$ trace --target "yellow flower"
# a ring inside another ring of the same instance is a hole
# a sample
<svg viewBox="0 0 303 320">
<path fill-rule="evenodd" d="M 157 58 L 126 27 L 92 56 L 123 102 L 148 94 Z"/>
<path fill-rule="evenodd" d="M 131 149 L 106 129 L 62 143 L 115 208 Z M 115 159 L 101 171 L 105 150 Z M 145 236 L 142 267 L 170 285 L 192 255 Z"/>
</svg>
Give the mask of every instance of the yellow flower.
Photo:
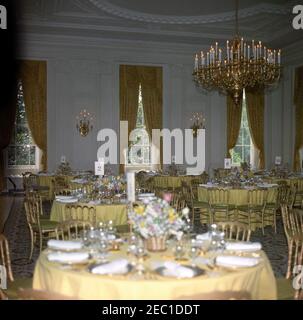
<svg viewBox="0 0 303 320">
<path fill-rule="evenodd" d="M 171 222 L 171 223 L 175 221 L 176 219 L 176 217 L 173 210 L 172 209 L 172 213 L 170 209 L 169 215 L 168 219 L 169 217 L 169 222 Z"/>
<path fill-rule="evenodd" d="M 145 211 L 145 208 L 142 206 L 138 206 L 134 208 L 134 210 L 136 214 L 143 215 Z"/>
</svg>

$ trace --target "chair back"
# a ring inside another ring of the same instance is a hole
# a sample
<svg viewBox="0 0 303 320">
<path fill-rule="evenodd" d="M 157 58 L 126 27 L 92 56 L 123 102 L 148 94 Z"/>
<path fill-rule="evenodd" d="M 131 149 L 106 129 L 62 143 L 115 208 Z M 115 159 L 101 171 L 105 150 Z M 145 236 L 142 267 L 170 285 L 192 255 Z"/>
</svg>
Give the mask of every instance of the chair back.
<svg viewBox="0 0 303 320">
<path fill-rule="evenodd" d="M 85 206 L 77 205 L 66 205 L 64 210 L 65 212 L 64 216 L 66 221 L 71 220 L 75 220 L 89 222 L 93 224 L 94 226 L 96 223 L 96 208 L 92 206 L 88 206 L 84 205 Z"/>
<path fill-rule="evenodd" d="M 185 199 L 187 207 L 188 206 L 193 207 L 193 197 L 192 190 L 191 186 L 186 183 L 187 182 L 182 181 L 181 184 L 183 199 Z"/>
<path fill-rule="evenodd" d="M 43 215 L 43 204 L 41 195 L 36 191 L 31 191 L 27 190 L 25 194 L 25 201 L 32 202 L 38 202 L 40 207 L 39 209 L 40 215 L 44 216 Z"/>
<path fill-rule="evenodd" d="M 291 190 L 290 185 L 289 187 L 285 181 L 283 181 L 278 183 L 278 204 L 281 205 L 288 204 L 290 195 L 291 194 Z"/>
<path fill-rule="evenodd" d="M 282 213 L 283 225 L 286 237 L 290 240 L 293 236 L 302 235 L 303 233 L 303 211 L 301 210 L 291 208 L 286 205 L 282 205 Z"/>
<path fill-rule="evenodd" d="M 29 200 L 25 200 L 24 203 L 25 211 L 26 215 L 27 223 L 32 226 L 38 226 L 40 229 L 40 221 L 41 209 L 39 201 L 34 200 L 30 201 Z"/>
<path fill-rule="evenodd" d="M 225 234 L 226 239 L 230 240 L 245 241 L 250 241 L 251 234 L 251 230 L 244 224 L 236 222 L 221 222 L 217 224 L 219 230 L 223 231 Z"/>
<path fill-rule="evenodd" d="M 0 265 L 4 266 L 6 268 L 7 276 L 10 281 L 14 281 L 13 273 L 12 271 L 10 255 L 9 246 L 8 242 L 6 238 L 3 234 L 0 234 Z"/>
<path fill-rule="evenodd" d="M 92 223 L 86 221 L 82 221 L 73 220 L 69 221 L 66 221 L 61 223 L 57 226 L 55 230 L 56 238 L 58 240 L 69 240 L 78 239 L 82 237 L 84 231 L 89 230 L 93 227 Z"/>
<path fill-rule="evenodd" d="M 208 191 L 208 199 L 209 203 L 211 206 L 218 205 L 227 206 L 229 203 L 229 189 L 217 188 L 209 188 Z"/>
<path fill-rule="evenodd" d="M 254 189 L 248 191 L 248 203 L 250 207 L 259 206 L 264 206 L 266 205 L 267 197 L 267 190 L 265 189 Z"/>
</svg>

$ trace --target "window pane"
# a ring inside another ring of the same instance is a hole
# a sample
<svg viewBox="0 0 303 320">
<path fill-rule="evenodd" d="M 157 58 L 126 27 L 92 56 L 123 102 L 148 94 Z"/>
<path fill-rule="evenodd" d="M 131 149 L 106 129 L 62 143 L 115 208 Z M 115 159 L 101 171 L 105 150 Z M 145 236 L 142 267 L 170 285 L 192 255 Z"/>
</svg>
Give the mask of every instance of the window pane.
<svg viewBox="0 0 303 320">
<path fill-rule="evenodd" d="M 15 149 L 15 147 L 9 147 L 8 150 L 8 165 L 11 166 L 15 166 L 16 164 Z"/>
<path fill-rule="evenodd" d="M 16 165 L 29 165 L 29 151 L 31 149 L 25 146 L 17 146 L 16 149 Z"/>
<path fill-rule="evenodd" d="M 32 143 L 29 130 L 27 127 L 23 126 L 17 126 L 16 129 L 16 133 L 15 140 L 16 138 L 15 144 L 20 145 L 28 145 Z"/>
<path fill-rule="evenodd" d="M 244 147 L 244 162 L 250 163 L 250 146 L 246 147 L 248 146 Z"/>
<path fill-rule="evenodd" d="M 251 143 L 250 139 L 251 141 L 250 135 L 249 128 L 245 128 L 247 129 L 244 129 L 243 140 L 243 144 L 246 145 L 250 145 Z"/>
<path fill-rule="evenodd" d="M 36 165 L 36 148 L 37 147 L 34 146 L 30 147 L 30 165 Z"/>
</svg>

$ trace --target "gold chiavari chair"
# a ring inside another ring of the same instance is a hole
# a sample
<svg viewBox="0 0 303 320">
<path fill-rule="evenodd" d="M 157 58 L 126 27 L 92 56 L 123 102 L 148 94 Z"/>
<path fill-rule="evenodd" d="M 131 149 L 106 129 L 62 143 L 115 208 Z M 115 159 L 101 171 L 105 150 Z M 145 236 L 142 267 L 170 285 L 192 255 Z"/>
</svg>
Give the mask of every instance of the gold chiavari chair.
<svg viewBox="0 0 303 320">
<path fill-rule="evenodd" d="M 63 190 L 67 190 L 69 189 L 69 185 L 68 184 L 65 176 L 55 176 L 52 180 L 53 187 L 53 191 L 55 196 L 60 192 Z"/>
<path fill-rule="evenodd" d="M 278 295 L 278 299 L 287 300 L 295 298 L 299 298 L 300 292 L 294 290 L 292 280 L 293 272 L 298 262 L 302 262 L 301 257 L 302 259 L 302 245 L 303 241 L 302 226 L 302 212 L 289 208 L 286 203 L 281 208 L 284 231 L 287 240 L 288 250 L 288 261 L 287 270 L 285 278 L 278 278 L 277 281 Z"/>
<path fill-rule="evenodd" d="M 231 211 L 235 209 L 235 207 L 234 206 L 229 204 L 229 198 L 230 190 L 225 188 L 209 188 L 208 191 L 208 199 L 211 215 L 211 221 L 215 223 L 216 221 L 216 216 L 217 214 L 221 214 L 225 215 L 225 221 L 229 221 L 230 219 L 229 215 Z"/>
<path fill-rule="evenodd" d="M 298 207 L 303 208 L 303 179 L 299 179 L 296 183 L 295 185 L 295 189 L 296 193 L 295 192 L 294 206 L 300 208 Z"/>
<path fill-rule="evenodd" d="M 93 226 L 92 223 L 85 221 L 80 221 L 73 220 L 69 221 L 66 221 L 61 223 L 57 226 L 55 230 L 56 238 L 58 240 L 69 240 L 78 239 L 82 237 L 84 231 L 90 230 Z"/>
<path fill-rule="evenodd" d="M 35 174 L 31 173 L 27 173 L 23 176 L 25 187 L 25 192 L 32 191 L 36 191 L 42 198 L 43 199 L 48 199 L 49 193 L 49 189 L 51 189 L 47 186 L 41 186 L 39 182 L 39 176 Z"/>
<path fill-rule="evenodd" d="M 277 217 L 277 211 L 279 207 L 278 196 L 279 196 L 279 192 L 278 188 L 276 188 L 272 190 L 271 191 L 272 198 L 271 201 L 266 201 L 265 208 L 262 213 L 262 226 L 264 231 L 264 228 L 265 224 L 269 223 L 273 224 L 275 233 L 277 233 L 277 220 L 276 215 Z"/>
<path fill-rule="evenodd" d="M 94 227 L 96 224 L 96 209 L 94 206 L 78 205 L 65 205 L 64 212 L 64 220 L 66 221 L 75 220 L 79 221 L 90 222 Z"/>
<path fill-rule="evenodd" d="M 39 248 L 40 252 L 42 251 L 43 241 L 45 239 L 51 239 L 54 234 L 57 223 L 52 221 L 39 219 L 41 215 L 40 210 L 40 203 L 37 201 L 30 201 L 24 200 L 24 204 L 27 222 L 30 233 L 31 243 L 31 248 L 29 258 L 31 260 L 33 253 L 35 243 L 38 237 L 39 239 Z"/>
<path fill-rule="evenodd" d="M 265 189 L 252 189 L 254 190 L 249 190 L 247 194 L 247 205 L 242 205 L 237 207 L 237 220 L 242 219 L 248 220 L 248 225 L 249 229 L 252 229 L 252 218 L 254 218 L 256 224 L 258 222 L 262 224 L 262 232 L 264 236 L 264 226 L 262 223 L 262 216 L 264 213 L 265 208 L 267 199 L 267 190 Z"/>
<path fill-rule="evenodd" d="M 291 190 L 290 186 L 287 185 L 286 181 L 281 181 L 279 182 L 278 183 L 278 202 L 280 210 L 281 210 L 281 206 L 286 204 L 287 205 L 288 205 L 290 198 L 291 194 Z"/>
<path fill-rule="evenodd" d="M 44 215 L 43 210 L 43 203 L 41 195 L 36 191 L 26 191 L 25 196 L 25 200 L 27 201 L 34 202 L 38 202 L 39 204 L 39 211 L 41 215 L 41 217 L 42 219 Z"/>
<path fill-rule="evenodd" d="M 209 203 L 205 202 L 199 201 L 198 196 L 198 188 L 201 183 L 201 180 L 193 179 L 191 185 L 190 184 L 191 190 L 192 198 L 192 203 L 193 209 L 192 207 L 193 215 L 193 225 L 195 220 L 199 219 L 201 223 L 206 223 L 210 224 L 212 220 L 211 218 L 210 211 Z"/>
<path fill-rule="evenodd" d="M 10 253 L 8 241 L 4 235 L 0 233 L 0 265 L 4 266 L 6 270 L 7 278 L 7 289 L 3 289 L 2 296 L 3 299 L 13 299 L 17 297 L 17 291 L 19 287 L 30 288 L 32 285 L 32 279 L 30 278 L 14 278 L 13 272 L 12 271 Z"/>
<path fill-rule="evenodd" d="M 247 225 L 237 222 L 221 222 L 217 224 L 219 230 L 223 231 L 225 233 L 226 239 L 230 240 L 245 241 L 250 241 L 251 234 L 251 230 L 247 227 Z"/>
</svg>

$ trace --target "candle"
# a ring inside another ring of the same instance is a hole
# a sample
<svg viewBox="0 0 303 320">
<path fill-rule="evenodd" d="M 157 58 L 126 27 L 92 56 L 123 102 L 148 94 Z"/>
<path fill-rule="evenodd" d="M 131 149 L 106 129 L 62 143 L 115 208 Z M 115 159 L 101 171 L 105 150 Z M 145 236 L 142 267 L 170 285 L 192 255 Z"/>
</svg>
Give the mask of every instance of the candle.
<svg viewBox="0 0 303 320">
<path fill-rule="evenodd" d="M 195 58 L 195 62 L 194 69 L 196 72 L 198 69 L 198 55 L 196 54 Z"/>
<path fill-rule="evenodd" d="M 248 58 L 250 61 L 250 46 L 248 44 Z"/>
<path fill-rule="evenodd" d="M 244 59 L 246 59 L 247 50 L 246 43 L 244 43 Z"/>
<path fill-rule="evenodd" d="M 278 64 L 281 64 L 281 50 L 279 50 L 278 53 Z"/>
<path fill-rule="evenodd" d="M 223 50 L 219 49 L 219 60 L 221 63 L 222 59 L 222 51 Z"/>
<path fill-rule="evenodd" d="M 135 202 L 135 174 L 134 172 L 131 172 L 127 173 L 127 191 L 128 201 L 131 202 Z"/>
</svg>

